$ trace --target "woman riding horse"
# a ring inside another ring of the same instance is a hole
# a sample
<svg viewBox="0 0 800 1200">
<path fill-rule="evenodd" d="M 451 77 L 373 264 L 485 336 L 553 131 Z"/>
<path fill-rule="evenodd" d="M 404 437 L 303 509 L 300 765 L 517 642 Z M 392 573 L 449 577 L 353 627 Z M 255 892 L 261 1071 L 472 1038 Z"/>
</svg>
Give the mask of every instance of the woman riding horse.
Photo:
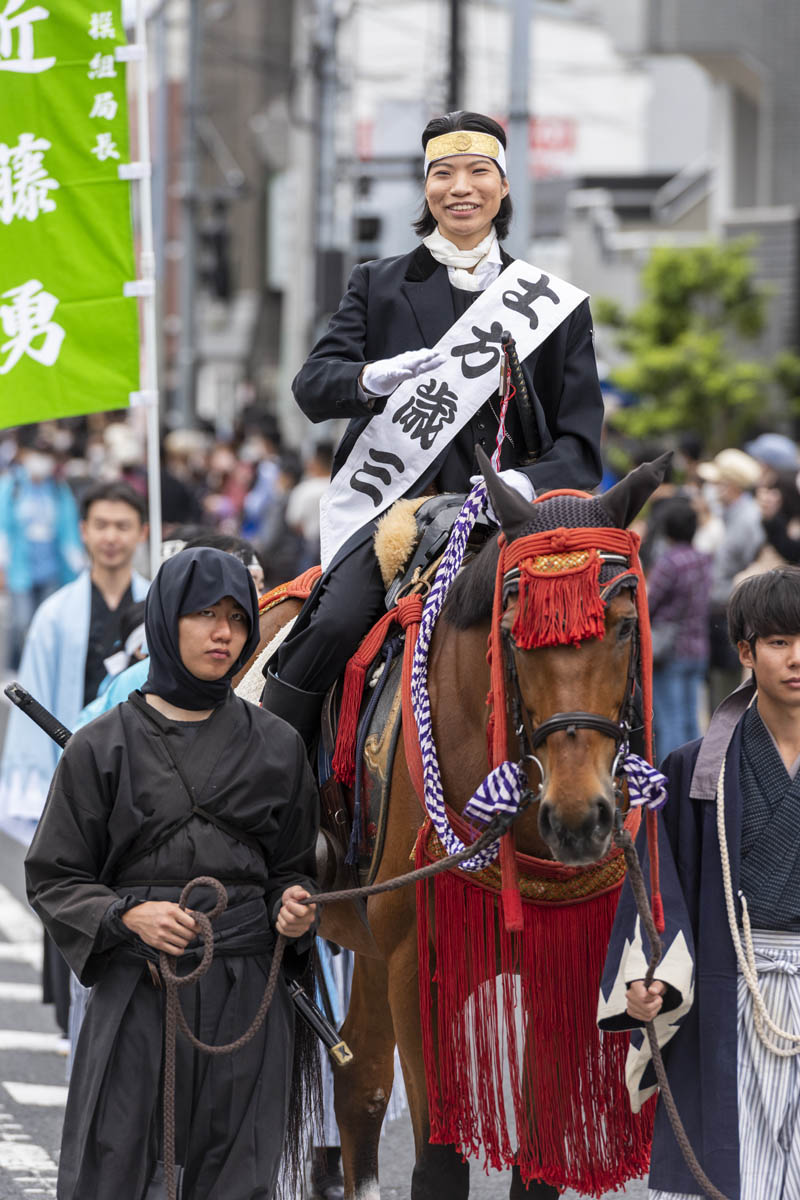
<svg viewBox="0 0 800 1200">
<path fill-rule="evenodd" d="M 505 132 L 492 118 L 462 110 L 431 120 L 423 131 L 425 202 L 415 229 L 423 241 L 408 254 L 357 265 L 336 315 L 293 382 L 294 394 L 302 410 L 314 422 L 349 416 L 350 421 L 334 460 L 334 476 L 347 465 L 359 437 L 384 410 L 389 396 L 407 379 L 425 380 L 445 359 L 430 350 L 514 261 L 501 246 L 511 219 L 511 202 L 505 170 Z M 505 415 L 492 396 L 464 424 L 452 419 L 424 469 L 399 494 L 414 497 L 443 492 L 468 492 L 476 472 L 475 443 L 496 457 L 503 479 L 529 500 L 538 491 L 565 486 L 592 489 L 602 474 L 599 448 L 603 406 L 597 374 L 588 301 L 584 297 L 521 363 L 532 405 L 526 419 L 512 401 Z M 385 591 L 372 545 L 373 520 L 349 530 L 280 650 L 268 675 L 262 704 L 293 724 L 308 742 L 314 737 L 323 696 L 383 610 Z M 374 450 L 376 462 L 396 461 L 392 436 Z M 508 316 L 504 296 L 491 324 L 499 332 Z M 447 431 L 459 429 L 444 445 Z M 531 312 L 531 328 L 539 318 Z M 373 476 L 387 468 L 372 468 Z"/>
</svg>

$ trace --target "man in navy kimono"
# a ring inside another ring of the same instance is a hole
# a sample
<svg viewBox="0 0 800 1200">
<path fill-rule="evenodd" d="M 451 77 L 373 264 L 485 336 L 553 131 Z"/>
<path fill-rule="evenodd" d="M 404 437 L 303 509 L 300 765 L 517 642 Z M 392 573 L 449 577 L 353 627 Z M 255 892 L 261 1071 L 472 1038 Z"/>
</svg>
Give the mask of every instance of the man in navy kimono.
<svg viewBox="0 0 800 1200">
<path fill-rule="evenodd" d="M 680 1116 L 704 1171 L 729 1200 L 794 1200 L 800 1188 L 800 794 L 800 568 L 782 567 L 744 581 L 732 596 L 728 610 L 729 634 L 743 664 L 754 676 L 718 706 L 705 737 L 673 751 L 662 766 L 670 789 L 659 832 L 661 885 L 665 914 L 664 953 L 649 991 L 643 985 L 649 953 L 630 888 L 624 889 L 613 930 L 599 999 L 598 1020 L 604 1031 L 632 1030 L 627 1072 L 632 1105 L 636 1111 L 655 1090 L 655 1076 L 642 1024 L 653 1019 Z M 685 1200 L 700 1193 L 672 1133 L 663 1105 L 658 1103 L 650 1173 L 651 1200 Z M 759 1016 L 754 994 L 760 995 L 774 1028 Z M 646 838 L 641 837 L 639 849 L 648 879 Z M 728 859 L 732 884 L 726 890 L 722 866 Z M 746 964 L 751 952 L 755 972 Z"/>
</svg>

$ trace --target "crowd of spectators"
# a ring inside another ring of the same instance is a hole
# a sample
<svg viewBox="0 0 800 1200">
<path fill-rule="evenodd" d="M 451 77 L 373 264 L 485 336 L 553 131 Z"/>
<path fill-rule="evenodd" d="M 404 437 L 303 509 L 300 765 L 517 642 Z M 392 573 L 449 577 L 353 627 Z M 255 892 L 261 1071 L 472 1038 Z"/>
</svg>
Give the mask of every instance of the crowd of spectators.
<svg viewBox="0 0 800 1200">
<path fill-rule="evenodd" d="M 728 447 L 711 456 L 693 435 L 678 440 L 671 476 L 653 498 L 640 524 L 654 639 L 654 691 L 658 756 L 701 733 L 708 714 L 740 680 L 739 661 L 727 638 L 726 605 L 734 585 L 746 575 L 784 562 L 800 564 L 800 456 L 797 445 L 783 434 L 767 431 L 741 447 Z M 77 511 L 81 493 L 98 480 L 122 479 L 144 497 L 147 485 L 144 432 L 133 413 L 96 415 L 0 432 L 0 594 L 6 597 L 5 654 L 0 644 L 0 668 L 15 669 L 33 612 L 48 595 L 74 578 L 85 564 Z M 163 438 L 161 483 L 163 536 L 214 533 L 241 536 L 251 542 L 263 567 L 266 590 L 319 561 L 319 502 L 331 474 L 332 444 L 310 442 L 304 455 L 283 445 L 276 422 L 260 413 L 245 413 L 233 437 L 221 439 L 206 429 L 174 429 Z M 639 462 L 655 456 L 662 448 L 640 448 Z M 136 565 L 147 574 L 147 554 L 143 545 Z M 603 486 L 614 481 L 609 472 Z"/>
<path fill-rule="evenodd" d="M 0 627 L 0 670 L 18 667 L 25 632 L 36 608 L 51 593 L 75 578 L 86 563 L 79 523 L 79 498 L 89 485 L 102 480 L 123 480 L 144 498 L 147 490 L 145 434 L 134 413 L 96 415 L 0 431 L 0 595 L 5 595 L 5 651 Z M 283 445 L 276 423 L 268 417 L 244 415 L 234 436 L 222 440 L 206 429 L 176 429 L 163 438 L 161 483 L 162 533 L 166 540 L 178 529 L 184 538 L 201 532 L 243 536 L 252 543 L 264 569 L 264 586 L 268 589 L 319 561 L 319 498 L 331 473 L 332 446 L 326 442 L 311 443 L 303 456 Z M 146 546 L 139 550 L 135 565 L 149 575 Z"/>
<path fill-rule="evenodd" d="M 800 456 L 797 445 L 782 433 L 766 432 L 740 447 L 728 447 L 706 458 L 696 438 L 688 437 L 678 444 L 672 477 L 655 493 L 642 524 L 642 556 L 647 572 L 648 594 L 654 645 L 654 705 L 657 751 L 659 759 L 676 746 L 699 736 L 711 711 L 742 680 L 742 669 L 727 632 L 727 603 L 734 588 L 743 578 L 784 563 L 800 564 Z"/>
</svg>

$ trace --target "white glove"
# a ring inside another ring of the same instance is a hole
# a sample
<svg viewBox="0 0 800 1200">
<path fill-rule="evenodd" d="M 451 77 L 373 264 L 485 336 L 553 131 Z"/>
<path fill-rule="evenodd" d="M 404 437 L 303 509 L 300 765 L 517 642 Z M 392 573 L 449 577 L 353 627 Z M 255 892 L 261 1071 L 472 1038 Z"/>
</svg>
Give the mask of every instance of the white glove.
<svg viewBox="0 0 800 1200">
<path fill-rule="evenodd" d="M 420 350 L 404 352 L 391 358 L 370 363 L 361 372 L 360 383 L 365 392 L 379 396 L 388 396 L 403 382 L 429 371 L 434 371 L 446 361 L 446 356 L 437 351 L 428 348 Z"/>
<path fill-rule="evenodd" d="M 520 494 L 527 502 L 532 502 L 536 495 L 532 482 L 527 475 L 517 469 L 506 469 L 497 473 L 498 477 Z M 490 498 L 487 495 L 487 506 L 486 511 L 488 518 L 496 524 L 500 524 L 494 511 Z M 470 478 L 470 483 L 473 485 L 484 480 L 482 475 L 475 475 Z"/>
</svg>

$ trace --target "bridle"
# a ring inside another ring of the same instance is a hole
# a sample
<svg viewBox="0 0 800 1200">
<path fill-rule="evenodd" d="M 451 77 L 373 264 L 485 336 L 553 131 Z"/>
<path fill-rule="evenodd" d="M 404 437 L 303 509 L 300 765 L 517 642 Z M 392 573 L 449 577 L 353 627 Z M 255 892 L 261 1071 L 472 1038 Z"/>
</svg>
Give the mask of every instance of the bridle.
<svg viewBox="0 0 800 1200">
<path fill-rule="evenodd" d="M 613 720 L 601 714 L 580 710 L 557 713 L 529 730 L 526 718 L 528 711 L 523 700 L 515 656 L 517 647 L 510 630 L 503 628 L 502 635 L 504 670 L 512 685 L 509 701 L 515 730 L 519 746 L 520 762 L 534 762 L 540 773 L 539 797 L 543 787 L 545 775 L 544 767 L 536 752 L 553 733 L 564 731 L 570 737 L 576 737 L 578 729 L 591 729 L 614 740 L 616 751 L 610 773 L 613 788 L 618 800 L 621 796 L 621 780 L 625 761 L 630 751 L 630 735 L 632 727 L 634 695 L 639 657 L 638 637 L 635 630 L 632 638 L 625 691 L 617 719 Z M 621 566 L 621 571 L 600 588 L 601 599 L 606 607 L 623 587 L 635 588 L 639 582 L 627 556 L 600 550 L 597 556 L 606 564 Z M 519 590 L 520 568 L 513 568 L 503 575 L 503 609 L 509 596 Z"/>
</svg>

